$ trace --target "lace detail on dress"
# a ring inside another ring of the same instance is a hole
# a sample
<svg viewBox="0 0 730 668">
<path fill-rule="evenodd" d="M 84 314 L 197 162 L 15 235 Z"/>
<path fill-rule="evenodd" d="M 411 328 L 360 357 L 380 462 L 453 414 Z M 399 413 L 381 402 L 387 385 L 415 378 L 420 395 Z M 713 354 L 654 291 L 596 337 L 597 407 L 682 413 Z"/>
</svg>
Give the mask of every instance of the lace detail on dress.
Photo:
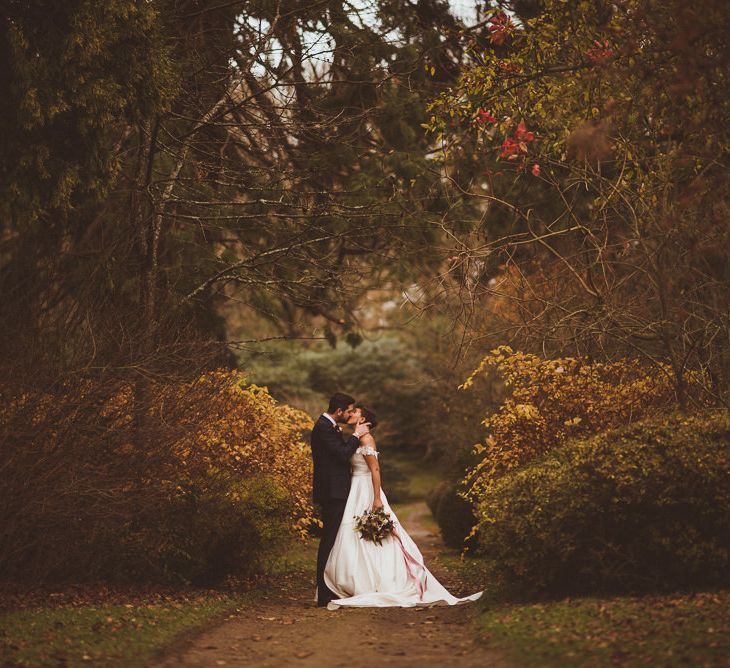
<svg viewBox="0 0 730 668">
<path fill-rule="evenodd" d="M 378 456 L 378 451 L 371 447 L 367 446 L 359 446 L 355 452 L 357 454 Z"/>
</svg>

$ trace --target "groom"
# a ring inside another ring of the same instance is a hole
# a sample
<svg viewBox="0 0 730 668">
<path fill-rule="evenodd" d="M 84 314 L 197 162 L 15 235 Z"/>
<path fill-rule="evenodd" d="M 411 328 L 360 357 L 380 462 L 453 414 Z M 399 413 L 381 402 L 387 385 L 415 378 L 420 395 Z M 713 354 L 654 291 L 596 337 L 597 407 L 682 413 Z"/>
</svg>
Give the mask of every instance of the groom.
<svg viewBox="0 0 730 668">
<path fill-rule="evenodd" d="M 351 437 L 345 442 L 339 425 L 347 422 L 351 416 L 355 401 L 350 395 L 336 392 L 330 399 L 327 411 L 322 414 L 314 425 L 311 437 L 311 445 L 313 461 L 313 501 L 321 507 L 323 527 L 317 558 L 317 606 L 326 606 L 329 601 L 338 597 L 324 583 L 324 572 L 326 563 L 333 546 L 344 511 L 351 483 L 350 459 L 359 445 L 359 438 L 369 432 L 367 424 L 357 425 Z"/>
</svg>

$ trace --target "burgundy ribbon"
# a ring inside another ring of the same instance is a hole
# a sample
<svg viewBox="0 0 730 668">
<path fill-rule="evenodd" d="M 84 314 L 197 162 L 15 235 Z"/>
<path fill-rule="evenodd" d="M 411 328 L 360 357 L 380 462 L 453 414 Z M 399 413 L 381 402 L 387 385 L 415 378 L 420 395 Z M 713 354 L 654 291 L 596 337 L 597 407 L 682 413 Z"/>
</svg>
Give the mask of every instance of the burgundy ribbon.
<svg viewBox="0 0 730 668">
<path fill-rule="evenodd" d="M 408 552 L 394 526 L 392 533 L 395 537 L 400 545 L 404 555 L 408 577 L 409 581 L 414 582 L 418 591 L 419 600 L 423 600 L 423 595 L 425 591 L 425 584 L 426 576 L 425 565 Z M 416 575 L 419 568 L 421 572 L 421 576 Z"/>
</svg>

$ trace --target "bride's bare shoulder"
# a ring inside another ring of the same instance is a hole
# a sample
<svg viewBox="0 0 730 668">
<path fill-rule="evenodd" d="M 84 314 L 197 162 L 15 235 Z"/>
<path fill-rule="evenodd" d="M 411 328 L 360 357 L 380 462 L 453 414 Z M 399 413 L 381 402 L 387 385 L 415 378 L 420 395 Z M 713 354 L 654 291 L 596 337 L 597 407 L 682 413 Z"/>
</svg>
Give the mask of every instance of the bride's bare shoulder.
<svg viewBox="0 0 730 668">
<path fill-rule="evenodd" d="M 360 438 L 360 442 L 361 446 L 368 447 L 373 449 L 377 449 L 375 439 L 370 433 L 364 435 Z"/>
</svg>

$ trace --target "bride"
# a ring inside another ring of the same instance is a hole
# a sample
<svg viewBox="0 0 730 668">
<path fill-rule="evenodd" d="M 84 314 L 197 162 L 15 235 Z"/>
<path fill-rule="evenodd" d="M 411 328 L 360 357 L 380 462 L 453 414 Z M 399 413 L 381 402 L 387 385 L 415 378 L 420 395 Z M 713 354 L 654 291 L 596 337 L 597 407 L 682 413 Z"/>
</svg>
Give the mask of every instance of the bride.
<svg viewBox="0 0 730 668">
<path fill-rule="evenodd" d="M 399 522 L 380 486 L 380 474 L 376 444 L 372 434 L 365 434 L 360 440 L 360 445 L 351 459 L 352 481 L 343 516 L 336 538 L 325 567 L 324 578 L 327 586 L 339 597 L 328 604 L 328 609 L 336 609 L 343 606 L 364 607 L 378 607 L 395 606 L 408 607 L 437 604 L 452 605 L 478 599 L 482 592 L 463 598 L 453 597 L 425 566 L 419 549 Z M 383 508 L 395 525 L 394 532 L 379 545 L 361 538 L 354 528 L 354 517 L 363 514 L 367 509 Z M 353 425 L 369 422 L 371 431 L 376 425 L 376 415 L 370 410 L 359 405 L 354 410 L 348 424 Z"/>
</svg>

